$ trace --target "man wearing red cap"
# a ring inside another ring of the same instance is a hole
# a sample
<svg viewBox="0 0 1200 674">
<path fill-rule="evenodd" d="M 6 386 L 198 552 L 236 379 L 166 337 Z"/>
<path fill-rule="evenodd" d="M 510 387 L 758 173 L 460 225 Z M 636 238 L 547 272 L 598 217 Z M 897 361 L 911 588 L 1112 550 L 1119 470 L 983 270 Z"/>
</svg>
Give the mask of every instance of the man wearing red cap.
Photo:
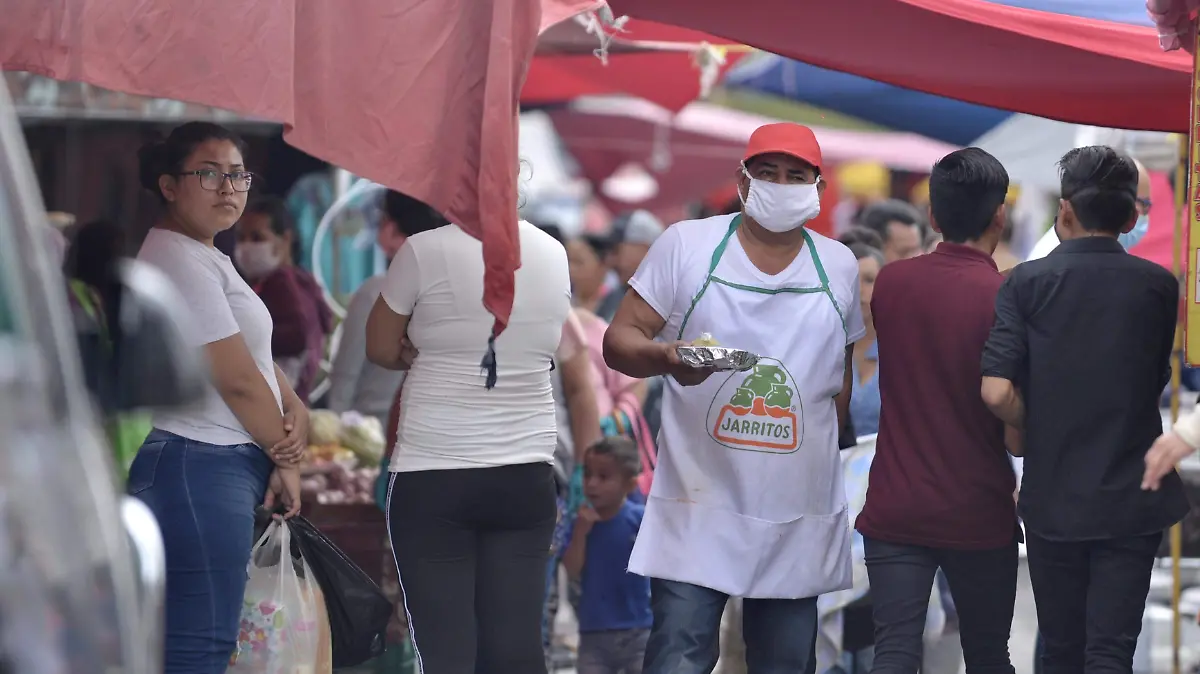
<svg viewBox="0 0 1200 674">
<path fill-rule="evenodd" d="M 608 365 L 634 377 L 667 376 L 655 479 L 628 569 L 651 578 L 653 625 L 646 651 L 644 674 L 706 674 L 716 666 L 720 618 L 729 597 L 742 597 L 748 674 L 797 674 L 808 671 L 817 625 L 816 596 L 851 587 L 850 533 L 838 448 L 838 430 L 847 413 L 851 388 L 850 348 L 865 332 L 859 301 L 856 259 L 846 247 L 804 227 L 820 210 L 822 159 L 815 135 L 804 126 L 782 122 L 761 127 L 751 136 L 739 179 L 740 213 L 677 223 L 656 240 L 636 274 L 604 340 Z M 692 369 L 681 362 L 675 348 L 710 333 L 721 345 L 758 353 L 759 361 L 749 373 Z"/>
</svg>

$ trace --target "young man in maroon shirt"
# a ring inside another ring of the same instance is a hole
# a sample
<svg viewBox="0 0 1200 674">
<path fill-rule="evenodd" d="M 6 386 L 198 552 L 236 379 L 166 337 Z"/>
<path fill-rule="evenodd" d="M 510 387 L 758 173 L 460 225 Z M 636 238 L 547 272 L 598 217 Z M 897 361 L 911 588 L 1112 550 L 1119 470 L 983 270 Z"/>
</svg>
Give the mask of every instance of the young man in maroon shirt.
<svg viewBox="0 0 1200 674">
<path fill-rule="evenodd" d="M 992 257 L 1004 228 L 1008 175 L 998 160 L 976 147 L 949 153 L 933 167 L 930 182 L 931 225 L 945 237 L 933 253 L 886 265 L 877 278 L 871 307 L 877 334 L 881 399 L 880 429 L 864 507 L 855 524 L 864 537 L 876 633 L 873 673 L 915 674 L 920 669 L 926 612 L 937 569 L 945 573 L 957 609 L 965 665 L 970 674 L 1013 673 L 1008 651 L 1016 588 L 1018 527 L 1013 496 L 1016 483 L 1005 445 L 1005 426 L 986 408 L 979 391 L 982 352 L 994 319 L 994 299 L 1003 280 Z"/>
</svg>

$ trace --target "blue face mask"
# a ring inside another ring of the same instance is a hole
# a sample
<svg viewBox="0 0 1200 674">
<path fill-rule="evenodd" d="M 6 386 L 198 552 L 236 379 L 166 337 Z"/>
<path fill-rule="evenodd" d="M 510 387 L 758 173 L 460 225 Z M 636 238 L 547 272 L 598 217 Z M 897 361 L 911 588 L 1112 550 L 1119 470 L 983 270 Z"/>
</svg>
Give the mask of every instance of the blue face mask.
<svg viewBox="0 0 1200 674">
<path fill-rule="evenodd" d="M 1149 219 L 1148 215 L 1139 215 L 1133 228 L 1129 232 L 1120 234 L 1118 238 L 1119 243 L 1127 250 L 1133 247 L 1140 242 L 1147 232 L 1149 228 Z"/>
</svg>

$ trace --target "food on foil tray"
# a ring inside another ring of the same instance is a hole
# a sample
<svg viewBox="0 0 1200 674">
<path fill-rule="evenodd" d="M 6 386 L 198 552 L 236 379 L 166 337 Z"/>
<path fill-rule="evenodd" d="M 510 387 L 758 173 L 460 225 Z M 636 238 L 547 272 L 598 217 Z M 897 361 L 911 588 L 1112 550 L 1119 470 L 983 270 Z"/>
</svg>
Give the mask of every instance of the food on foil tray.
<svg viewBox="0 0 1200 674">
<path fill-rule="evenodd" d="M 709 333 L 705 332 L 691 342 L 691 346 L 704 347 L 717 347 L 721 344 Z"/>
<path fill-rule="evenodd" d="M 677 353 L 684 364 L 696 368 L 709 368 L 719 371 L 743 371 L 751 369 L 758 361 L 758 355 L 743 350 L 717 346 L 692 346 L 676 346 Z"/>
</svg>

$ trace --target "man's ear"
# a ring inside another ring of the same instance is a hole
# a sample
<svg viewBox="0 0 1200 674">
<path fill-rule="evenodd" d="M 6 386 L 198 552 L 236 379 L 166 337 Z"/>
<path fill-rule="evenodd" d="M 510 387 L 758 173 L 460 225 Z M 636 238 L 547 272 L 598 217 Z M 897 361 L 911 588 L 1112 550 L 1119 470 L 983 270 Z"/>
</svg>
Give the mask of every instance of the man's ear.
<svg viewBox="0 0 1200 674">
<path fill-rule="evenodd" d="M 822 197 L 826 189 L 827 185 L 826 181 L 818 176 L 818 180 L 816 184 L 816 187 L 819 198 Z"/>
<path fill-rule="evenodd" d="M 1002 233 L 1007 226 L 1008 221 L 1007 204 L 1001 203 L 994 214 L 989 228 L 995 229 L 998 233 Z"/>
<path fill-rule="evenodd" d="M 942 231 L 940 227 L 932 213 L 932 209 L 928 209 L 927 215 L 929 224 L 931 229 L 939 234 L 942 234 Z"/>
<path fill-rule="evenodd" d="M 1131 218 L 1125 225 L 1123 225 L 1120 231 L 1122 233 L 1128 233 L 1135 227 L 1138 216 L 1136 209 L 1135 209 Z"/>
</svg>

